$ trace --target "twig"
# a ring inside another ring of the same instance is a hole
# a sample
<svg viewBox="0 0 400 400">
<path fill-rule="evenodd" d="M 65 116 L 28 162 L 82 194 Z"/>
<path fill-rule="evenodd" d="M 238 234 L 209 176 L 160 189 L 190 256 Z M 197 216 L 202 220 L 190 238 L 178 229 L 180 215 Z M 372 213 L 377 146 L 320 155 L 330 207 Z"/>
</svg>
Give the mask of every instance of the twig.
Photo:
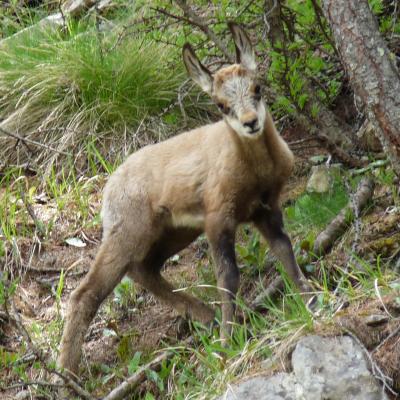
<svg viewBox="0 0 400 400">
<path fill-rule="evenodd" d="M 30 272 L 42 274 L 40 273 L 61 273 L 61 269 L 59 268 L 54 268 L 48 267 L 38 268 L 31 266 L 27 266 L 26 268 L 26 272 Z"/>
<path fill-rule="evenodd" d="M 257 311 L 263 308 L 262 302 L 267 298 L 272 298 L 276 296 L 279 292 L 283 290 L 284 286 L 283 278 L 281 276 L 277 276 L 268 286 L 265 290 L 262 291 L 262 293 L 258 294 L 251 304 L 251 308 L 256 311 Z"/>
<path fill-rule="evenodd" d="M 265 28 L 263 31 L 263 39 L 266 40 L 267 36 L 271 29 L 271 26 L 268 21 L 268 17 L 273 13 L 278 5 L 277 2 L 277 0 L 273 0 L 273 3 L 270 9 L 263 14 L 263 20 Z M 267 5 L 267 1 L 265 4 L 265 8 Z"/>
<path fill-rule="evenodd" d="M 55 374 L 64 382 L 64 386 L 66 386 L 73 390 L 74 392 L 86 400 L 96 400 L 89 393 L 78 384 L 69 377 L 53 368 L 49 367 L 45 361 L 45 357 L 42 351 L 35 346 L 29 334 L 24 326 L 12 300 L 10 299 L 11 306 L 13 310 L 13 314 L 11 318 L 20 334 L 24 337 L 28 347 L 37 357 L 41 362 L 45 370 L 51 374 Z M 62 385 L 61 383 L 58 385 Z"/>
<path fill-rule="evenodd" d="M 394 319 L 394 317 L 388 310 L 384 303 L 379 290 L 378 284 L 378 280 L 377 277 L 374 281 L 374 286 L 375 292 L 384 310 L 388 315 L 391 319 Z"/>
<path fill-rule="evenodd" d="M 35 385 L 47 387 L 64 387 L 65 385 L 61 383 L 54 383 L 43 381 L 27 381 L 19 383 L 18 383 L 8 386 L 2 388 L 2 390 L 10 390 L 22 387 Z"/>
<path fill-rule="evenodd" d="M 345 207 L 317 237 L 315 241 L 313 250 L 314 254 L 319 255 L 325 254 L 331 247 L 337 238 L 338 239 L 348 227 L 349 219 L 352 219 L 351 201 L 350 204 Z M 359 212 L 364 208 L 371 197 L 372 197 L 374 189 L 374 181 L 369 178 L 364 178 L 360 183 L 354 196 L 354 205 Z"/>
<path fill-rule="evenodd" d="M 238 18 L 242 16 L 251 6 L 255 1 L 256 0 L 250 0 L 246 6 L 240 11 L 237 13 L 236 18 Z"/>
<path fill-rule="evenodd" d="M 338 58 L 340 58 L 340 56 L 335 44 L 331 36 L 328 35 L 323 25 L 322 18 L 321 20 L 321 15 L 324 15 L 322 10 L 316 0 L 311 0 L 314 9 L 317 22 L 320 27 L 322 33 L 327 41 L 332 47 L 333 50 Z"/>
<path fill-rule="evenodd" d="M 42 237 L 43 239 L 46 235 L 46 230 L 44 225 L 42 221 L 38 219 L 32 206 L 29 202 L 30 201 L 26 198 L 24 190 L 23 191 L 22 186 L 20 190 L 20 195 L 23 202 L 26 208 L 28 213 L 32 219 L 37 229 Z M 28 187 L 28 184 L 26 180 L 27 185 Z"/>
<path fill-rule="evenodd" d="M 65 155 L 70 156 L 70 154 L 60 150 L 58 150 L 52 147 L 28 138 L 25 138 L 15 133 L 7 132 L 4 128 L 0 127 L 0 132 L 4 134 L 20 141 L 26 145 L 31 152 L 30 148 L 27 145 L 27 143 L 33 144 L 33 145 L 47 149 L 57 153 Z"/>
<path fill-rule="evenodd" d="M 384 339 L 371 353 L 372 354 L 373 354 L 379 350 L 383 345 L 393 337 L 400 333 L 400 324 L 397 328 Z"/>
<path fill-rule="evenodd" d="M 139 384 L 145 380 L 146 376 L 146 372 L 149 370 L 154 370 L 160 368 L 162 362 L 172 357 L 174 353 L 171 351 L 165 351 L 153 360 L 147 364 L 141 367 L 137 372 L 126 379 L 119 385 L 115 388 L 107 395 L 102 400 L 120 400 L 124 398 Z"/>
<path fill-rule="evenodd" d="M 196 26 L 214 43 L 223 54 L 230 63 L 234 63 L 234 60 L 224 43 L 220 40 L 214 32 L 209 26 L 208 22 L 201 17 L 197 15 L 187 3 L 183 0 L 175 0 L 176 4 L 181 8 L 185 16 L 189 19 L 191 24 Z"/>
<path fill-rule="evenodd" d="M 184 16 L 177 15 L 173 14 L 166 10 L 160 7 L 150 7 L 150 9 L 160 13 L 164 15 L 177 20 L 178 21 L 185 22 L 191 24 L 192 24 L 192 21 Z"/>
<path fill-rule="evenodd" d="M 46 285 L 50 285 L 55 282 L 58 282 L 60 278 L 60 276 L 56 276 L 45 278 L 38 278 L 40 277 L 35 278 L 35 281 L 41 284 Z M 83 270 L 81 271 L 80 271 L 68 273 L 68 271 L 66 271 L 64 276 L 65 278 L 68 274 L 68 277 L 75 277 L 83 275 L 87 273 L 87 270 Z"/>
<path fill-rule="evenodd" d="M 105 63 L 104 62 L 104 55 L 102 39 L 102 34 L 100 30 L 100 20 L 98 4 L 96 3 L 94 7 L 95 13 L 95 20 L 96 36 L 98 41 L 99 53 L 101 64 Z"/>
<path fill-rule="evenodd" d="M 58 3 L 58 9 L 60 13 L 62 20 L 63 30 L 65 33 L 67 25 L 66 24 L 66 19 L 62 5 L 62 0 L 59 0 Z"/>
<path fill-rule="evenodd" d="M 83 398 L 87 400 L 97 400 L 93 397 L 84 389 L 72 379 L 65 375 L 54 369 L 51 369 L 46 366 L 45 367 L 47 371 L 56 375 L 63 380 L 64 384 L 70 388 L 76 393 Z"/>
<path fill-rule="evenodd" d="M 314 141 L 314 140 L 318 141 L 319 140 L 318 138 L 314 136 L 310 136 L 299 140 L 288 142 L 286 143 L 290 146 L 295 145 L 302 144 L 309 141 Z"/>
</svg>

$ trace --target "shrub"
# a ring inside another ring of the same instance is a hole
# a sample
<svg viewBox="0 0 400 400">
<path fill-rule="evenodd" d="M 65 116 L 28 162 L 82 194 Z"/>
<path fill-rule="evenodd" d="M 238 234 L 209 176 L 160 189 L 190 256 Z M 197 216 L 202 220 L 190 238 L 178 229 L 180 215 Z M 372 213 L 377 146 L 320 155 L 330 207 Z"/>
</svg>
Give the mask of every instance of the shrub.
<svg viewBox="0 0 400 400">
<path fill-rule="evenodd" d="M 169 65 L 173 55 L 170 48 L 162 48 L 144 36 L 131 36 L 117 44 L 117 36 L 113 32 L 101 33 L 90 27 L 70 26 L 66 34 L 54 29 L 32 28 L 6 40 L 0 47 L 0 111 L 4 119 L 3 126 L 15 132 L 43 142 L 46 135 L 45 143 L 63 149 L 70 149 L 85 140 L 89 134 L 100 136 L 105 133 L 117 134 L 130 127 L 137 125 L 145 116 L 157 114 L 176 97 L 176 91 L 181 78 L 181 71 Z M 14 142 L 0 148 L 8 154 L 8 161 L 13 151 Z"/>
</svg>

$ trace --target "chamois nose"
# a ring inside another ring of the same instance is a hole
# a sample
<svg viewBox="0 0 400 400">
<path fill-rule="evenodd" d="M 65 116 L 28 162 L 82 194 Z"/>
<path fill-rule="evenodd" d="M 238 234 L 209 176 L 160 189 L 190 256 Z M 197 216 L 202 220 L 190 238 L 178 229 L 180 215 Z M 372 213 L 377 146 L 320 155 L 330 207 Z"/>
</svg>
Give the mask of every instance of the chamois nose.
<svg viewBox="0 0 400 400">
<path fill-rule="evenodd" d="M 256 118 L 253 119 L 245 122 L 242 124 L 246 127 L 248 127 L 253 131 L 256 126 L 258 119 Z"/>
</svg>

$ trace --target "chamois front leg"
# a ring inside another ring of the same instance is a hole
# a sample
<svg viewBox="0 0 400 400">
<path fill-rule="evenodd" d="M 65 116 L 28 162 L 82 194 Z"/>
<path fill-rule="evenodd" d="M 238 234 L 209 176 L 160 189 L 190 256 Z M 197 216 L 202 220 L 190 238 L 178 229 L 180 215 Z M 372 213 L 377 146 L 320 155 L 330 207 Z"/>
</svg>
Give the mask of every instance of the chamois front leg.
<svg viewBox="0 0 400 400">
<path fill-rule="evenodd" d="M 290 239 L 284 230 L 282 212 L 278 206 L 261 208 L 255 215 L 253 221 L 255 225 L 265 238 L 266 238 L 273 253 L 283 265 L 288 275 L 293 281 L 301 292 L 307 293 L 311 291 L 311 287 L 297 264 Z"/>
<path fill-rule="evenodd" d="M 235 306 L 234 302 L 239 285 L 239 270 L 236 263 L 235 248 L 235 229 L 234 224 L 227 225 L 226 219 L 221 217 L 208 218 L 206 225 L 206 234 L 210 243 L 215 265 L 215 271 L 217 279 L 217 285 L 219 289 L 222 303 L 222 321 L 221 338 L 224 342 L 231 334 L 232 328 L 232 324 L 234 320 Z"/>
</svg>

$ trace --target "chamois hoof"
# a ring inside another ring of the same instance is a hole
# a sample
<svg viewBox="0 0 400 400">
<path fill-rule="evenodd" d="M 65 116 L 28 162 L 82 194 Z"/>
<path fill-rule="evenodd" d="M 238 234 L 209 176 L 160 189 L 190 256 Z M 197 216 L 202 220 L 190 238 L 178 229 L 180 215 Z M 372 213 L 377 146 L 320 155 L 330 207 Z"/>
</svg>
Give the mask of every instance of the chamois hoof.
<svg viewBox="0 0 400 400">
<path fill-rule="evenodd" d="M 177 316 L 174 321 L 174 323 L 176 327 L 176 335 L 179 340 L 184 338 L 188 336 L 191 333 L 190 324 L 189 320 L 181 316 Z"/>
<path fill-rule="evenodd" d="M 302 282 L 302 283 L 299 289 L 304 302 L 308 310 L 313 314 L 316 310 L 317 312 L 318 304 L 318 298 L 316 294 L 315 295 L 315 291 L 312 287 L 308 282 Z"/>
</svg>

